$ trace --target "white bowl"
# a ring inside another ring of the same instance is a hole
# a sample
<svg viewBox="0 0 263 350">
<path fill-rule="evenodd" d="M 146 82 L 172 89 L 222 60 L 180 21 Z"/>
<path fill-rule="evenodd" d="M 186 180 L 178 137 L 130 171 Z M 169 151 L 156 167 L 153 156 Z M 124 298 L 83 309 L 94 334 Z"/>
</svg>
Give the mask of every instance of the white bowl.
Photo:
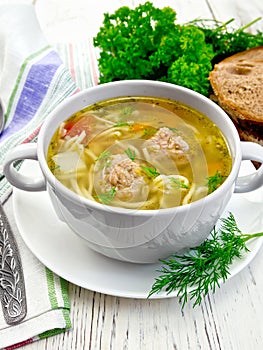
<svg viewBox="0 0 263 350">
<path fill-rule="evenodd" d="M 59 218 L 67 223 L 85 242 L 91 249 L 110 257 L 125 261 L 140 263 L 152 263 L 173 253 L 198 245 L 207 238 L 221 214 L 222 214 L 234 191 L 241 192 L 251 191 L 261 186 L 263 182 L 263 176 L 262 165 L 255 173 L 239 179 L 238 175 L 242 159 L 250 159 L 263 163 L 263 149 L 260 145 L 249 142 L 241 142 L 235 127 L 225 112 L 213 102 L 207 98 L 191 90 L 171 84 L 160 82 L 138 80 L 109 83 L 90 88 L 66 99 L 53 111 L 45 121 L 40 131 L 37 144 L 27 144 L 21 145 L 10 151 L 5 159 L 4 172 L 10 183 L 21 189 L 32 191 L 47 190 Z M 173 208 L 157 210 L 131 210 L 108 206 L 83 198 L 62 185 L 54 176 L 48 167 L 46 160 L 47 149 L 52 135 L 60 124 L 71 115 L 91 104 L 118 96 L 153 96 L 167 98 L 181 102 L 195 109 L 208 116 L 221 130 L 229 145 L 233 163 L 231 173 L 222 185 L 216 190 L 204 198 L 190 204 Z M 28 158 L 38 160 L 44 177 L 36 179 L 23 176 L 16 171 L 12 165 L 14 161 Z"/>
</svg>

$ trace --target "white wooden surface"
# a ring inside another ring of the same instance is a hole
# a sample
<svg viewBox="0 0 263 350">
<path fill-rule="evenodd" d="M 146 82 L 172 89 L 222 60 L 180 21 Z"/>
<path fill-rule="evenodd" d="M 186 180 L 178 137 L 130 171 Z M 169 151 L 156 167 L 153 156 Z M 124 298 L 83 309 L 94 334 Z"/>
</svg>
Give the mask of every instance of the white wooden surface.
<svg viewBox="0 0 263 350">
<path fill-rule="evenodd" d="M 207 296 L 200 307 L 193 309 L 191 303 L 186 306 L 182 313 L 176 298 L 159 300 L 136 300 L 110 296 L 83 289 L 70 283 L 69 288 L 71 304 L 71 315 L 73 326 L 71 330 L 63 334 L 46 339 L 25 347 L 28 350 L 44 349 L 49 350 L 94 349 L 133 350 L 172 350 L 194 350 L 198 349 L 227 350 L 263 350 L 263 248 L 251 263 L 238 275 L 228 281 L 213 295 Z M 35 0 L 36 11 L 41 25 L 46 36 L 50 43 L 65 42 L 77 42 L 96 34 L 102 22 L 104 12 L 112 12 L 122 5 L 134 6 L 143 1 L 103 0 Z M 236 25 L 243 25 L 258 17 L 263 15 L 263 0 L 171 0 L 167 1 L 155 0 L 154 4 L 161 7 L 168 5 L 176 9 L 179 23 L 197 18 L 214 18 L 223 21 L 236 17 Z M 252 27 L 263 31 L 262 20 Z"/>
</svg>

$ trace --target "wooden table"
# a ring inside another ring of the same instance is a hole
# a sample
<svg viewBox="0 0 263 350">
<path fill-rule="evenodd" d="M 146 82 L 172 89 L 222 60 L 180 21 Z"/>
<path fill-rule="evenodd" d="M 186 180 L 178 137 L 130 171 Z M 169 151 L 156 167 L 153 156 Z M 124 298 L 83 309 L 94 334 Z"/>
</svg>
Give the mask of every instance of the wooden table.
<svg viewBox="0 0 263 350">
<path fill-rule="evenodd" d="M 69 283 L 69 291 L 71 303 L 71 317 L 73 325 L 72 329 L 66 333 L 45 339 L 24 348 L 28 350 L 45 349 L 51 350 L 92 349 L 134 350 L 141 349 L 169 350 L 173 349 L 182 350 L 208 349 L 217 350 L 259 350 L 263 349 L 263 323 L 262 319 L 263 303 L 263 250 L 261 250 L 250 264 L 237 275 L 228 281 L 217 290 L 215 294 L 210 294 L 205 298 L 200 307 L 193 308 L 191 302 L 181 311 L 177 298 L 154 300 L 144 300 L 115 297 L 84 289 Z M 102 21 L 104 12 L 112 12 L 122 5 L 134 6 L 143 1 L 105 0 L 92 1 L 82 0 L 35 0 L 35 4 L 38 17 L 44 32 L 50 43 L 81 41 L 96 34 Z M 154 5 L 162 7 L 168 5 L 176 9 L 178 22 L 182 22 L 194 19 L 198 17 L 207 18 L 213 18 L 224 21 L 234 18 L 237 26 L 244 25 L 263 14 L 263 0 L 185 0 L 163 1 L 153 1 Z M 263 19 L 253 26 L 253 30 L 263 30 Z"/>
</svg>

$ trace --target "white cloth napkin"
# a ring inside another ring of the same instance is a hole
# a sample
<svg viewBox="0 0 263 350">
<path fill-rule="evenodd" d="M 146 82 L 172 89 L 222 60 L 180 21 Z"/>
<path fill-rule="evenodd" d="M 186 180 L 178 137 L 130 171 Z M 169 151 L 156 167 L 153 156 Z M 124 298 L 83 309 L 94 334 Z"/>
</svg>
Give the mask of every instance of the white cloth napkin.
<svg viewBox="0 0 263 350">
<path fill-rule="evenodd" d="M 8 217 L 15 236 L 21 257 L 26 288 L 27 306 L 28 310 L 25 319 L 20 323 L 14 326 L 10 326 L 6 323 L 0 305 L 0 348 L 17 347 L 30 343 L 34 341 L 66 330 L 71 327 L 69 308 L 69 301 L 67 289 L 67 282 L 53 273 L 40 263 L 23 243 L 15 222 L 12 205 L 12 188 L 3 175 L 2 168 L 3 161 L 8 150 L 20 143 L 36 141 L 39 129 L 42 123 L 51 110 L 65 98 L 78 91 L 75 81 L 76 75 L 80 68 L 79 62 L 69 69 L 68 65 L 64 64 L 57 50 L 48 45 L 40 28 L 33 5 L 13 1 L 4 4 L 0 2 L 0 98 L 3 104 L 6 122 L 4 131 L 0 136 L 0 199 L 4 206 L 4 211 Z M 0 287 L 4 280 L 1 271 L 3 259 L 3 242 L 0 241 Z M 86 71 L 86 80 L 82 87 L 96 83 L 96 77 L 91 79 Z M 73 49 L 70 45 L 71 57 L 78 54 Z M 59 48 L 65 59 L 67 50 Z M 84 72 L 87 68 L 89 62 L 86 62 Z"/>
</svg>

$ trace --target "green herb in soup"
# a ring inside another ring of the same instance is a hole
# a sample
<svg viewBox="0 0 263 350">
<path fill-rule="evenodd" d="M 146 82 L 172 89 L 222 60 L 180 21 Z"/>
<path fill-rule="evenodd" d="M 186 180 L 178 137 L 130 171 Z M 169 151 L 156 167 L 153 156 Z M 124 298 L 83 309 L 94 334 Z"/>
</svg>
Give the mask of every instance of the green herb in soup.
<svg viewBox="0 0 263 350">
<path fill-rule="evenodd" d="M 225 176 L 223 176 L 219 173 L 218 169 L 215 174 L 211 176 L 210 175 L 207 179 L 208 193 L 212 193 L 214 191 L 224 182 L 225 178 Z"/>
<path fill-rule="evenodd" d="M 73 115 L 69 119 L 62 123 L 53 136 L 49 146 L 47 158 L 49 167 L 58 180 L 71 190 L 84 197 L 108 205 L 126 208 L 133 208 L 147 210 L 168 208 L 188 204 L 201 198 L 212 192 L 221 185 L 229 174 L 232 162 L 227 143 L 219 129 L 208 117 L 185 105 L 168 99 L 151 97 L 122 97 L 105 101 L 89 106 Z"/>
</svg>

